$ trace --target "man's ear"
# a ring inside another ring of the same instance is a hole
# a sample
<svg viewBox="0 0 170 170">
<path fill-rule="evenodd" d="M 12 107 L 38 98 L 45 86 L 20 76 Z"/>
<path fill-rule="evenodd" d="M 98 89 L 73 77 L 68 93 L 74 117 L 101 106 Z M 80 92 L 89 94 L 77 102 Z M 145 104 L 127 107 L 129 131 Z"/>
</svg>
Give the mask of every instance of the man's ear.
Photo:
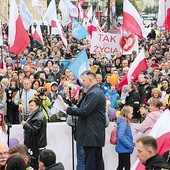
<svg viewBox="0 0 170 170">
<path fill-rule="evenodd" d="M 45 170 L 45 168 L 44 163 L 39 161 L 39 169 L 41 170 Z"/>
</svg>

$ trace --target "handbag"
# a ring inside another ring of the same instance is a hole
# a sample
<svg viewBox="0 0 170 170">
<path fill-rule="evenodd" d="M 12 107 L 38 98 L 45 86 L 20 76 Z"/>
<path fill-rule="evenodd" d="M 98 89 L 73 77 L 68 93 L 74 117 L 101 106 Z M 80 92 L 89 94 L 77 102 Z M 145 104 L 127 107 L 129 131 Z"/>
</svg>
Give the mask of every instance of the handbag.
<svg viewBox="0 0 170 170">
<path fill-rule="evenodd" d="M 117 137 L 117 126 L 115 124 L 114 126 L 110 136 L 110 143 L 114 145 L 118 144 L 117 143 L 118 138 Z"/>
</svg>

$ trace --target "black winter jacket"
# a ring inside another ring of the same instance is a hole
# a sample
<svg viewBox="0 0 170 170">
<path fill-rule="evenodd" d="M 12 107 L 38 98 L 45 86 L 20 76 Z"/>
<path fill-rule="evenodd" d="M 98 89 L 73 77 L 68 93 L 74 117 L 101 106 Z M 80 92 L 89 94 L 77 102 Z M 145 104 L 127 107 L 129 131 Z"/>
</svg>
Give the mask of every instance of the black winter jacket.
<svg viewBox="0 0 170 170">
<path fill-rule="evenodd" d="M 56 163 L 58 164 L 54 164 L 46 168 L 45 170 L 64 170 L 64 167 L 62 163 Z"/>
<path fill-rule="evenodd" d="M 47 144 L 47 136 L 46 132 L 47 126 L 47 122 L 46 118 L 45 118 L 43 113 L 42 112 L 40 107 L 39 109 L 38 109 L 30 115 L 26 123 L 23 127 L 24 131 L 24 144 L 29 148 L 34 148 L 32 147 L 38 148 L 42 148 L 46 146 Z"/>
<path fill-rule="evenodd" d="M 146 170 L 170 170 L 170 164 L 169 166 L 165 159 L 161 156 L 157 154 L 147 160 L 145 166 Z"/>
</svg>

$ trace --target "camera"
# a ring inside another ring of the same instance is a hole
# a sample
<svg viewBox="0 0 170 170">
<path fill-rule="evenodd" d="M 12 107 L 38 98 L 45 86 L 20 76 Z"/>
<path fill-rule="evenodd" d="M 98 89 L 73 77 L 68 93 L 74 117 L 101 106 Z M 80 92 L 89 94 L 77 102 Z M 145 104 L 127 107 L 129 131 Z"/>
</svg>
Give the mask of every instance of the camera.
<svg viewBox="0 0 170 170">
<path fill-rule="evenodd" d="M 42 96 L 46 94 L 45 93 L 47 90 L 47 88 L 42 88 L 37 91 L 41 97 Z"/>
</svg>

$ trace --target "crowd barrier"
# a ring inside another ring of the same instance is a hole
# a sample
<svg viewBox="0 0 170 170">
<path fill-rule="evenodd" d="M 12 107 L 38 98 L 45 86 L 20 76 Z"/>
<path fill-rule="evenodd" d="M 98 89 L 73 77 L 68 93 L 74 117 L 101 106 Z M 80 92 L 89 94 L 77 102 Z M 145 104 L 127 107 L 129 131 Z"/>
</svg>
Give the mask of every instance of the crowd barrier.
<svg viewBox="0 0 170 170">
<path fill-rule="evenodd" d="M 52 150 L 56 153 L 57 157 L 57 162 L 62 162 L 65 168 L 65 170 L 72 170 L 72 154 L 71 135 L 71 127 L 70 127 L 64 122 L 60 123 L 56 122 L 58 123 L 48 123 L 47 130 L 47 139 L 48 143 L 47 148 Z M 115 146 L 111 144 L 110 143 L 110 135 L 114 125 L 114 122 L 111 122 L 109 126 L 106 129 L 106 139 L 105 146 L 103 149 L 103 153 L 105 165 L 105 170 L 116 170 L 117 165 L 118 161 L 118 156 L 116 152 L 115 151 Z M 23 129 L 21 125 L 12 125 L 12 128 L 10 128 L 10 138 L 14 138 L 18 139 L 20 143 L 23 143 Z M 134 131 L 134 129 L 139 125 L 137 124 L 132 124 L 132 130 L 134 138 L 134 142 L 138 136 Z M 133 165 L 137 158 L 136 155 L 136 150 L 134 150 L 134 152 L 131 157 L 131 164 Z M 75 152 L 75 166 L 76 164 L 76 150 Z M 75 150 L 76 148 L 76 144 L 74 146 Z"/>
</svg>

